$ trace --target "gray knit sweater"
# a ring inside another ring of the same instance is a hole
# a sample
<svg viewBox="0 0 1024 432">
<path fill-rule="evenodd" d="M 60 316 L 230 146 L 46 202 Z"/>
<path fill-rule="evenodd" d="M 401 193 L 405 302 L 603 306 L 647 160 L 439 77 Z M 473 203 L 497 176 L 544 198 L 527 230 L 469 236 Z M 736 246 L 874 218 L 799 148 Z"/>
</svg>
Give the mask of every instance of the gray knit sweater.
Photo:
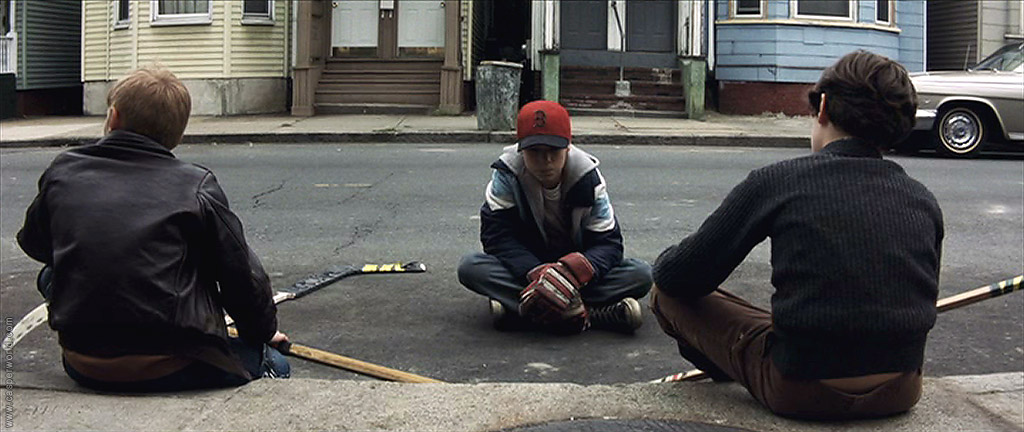
<svg viewBox="0 0 1024 432">
<path fill-rule="evenodd" d="M 772 359 L 783 375 L 798 378 L 821 379 L 915 370 L 922 366 L 926 334 L 934 326 L 943 225 L 941 211 L 934 196 L 919 182 L 909 177 L 899 165 L 882 159 L 877 149 L 856 138 L 834 141 L 818 153 L 777 163 L 751 172 L 694 233 L 662 253 L 654 265 L 654 280 L 660 291 L 678 298 L 697 298 L 709 294 L 720 285 L 755 246 L 769 236 L 771 240 L 773 332 L 770 337 Z"/>
</svg>

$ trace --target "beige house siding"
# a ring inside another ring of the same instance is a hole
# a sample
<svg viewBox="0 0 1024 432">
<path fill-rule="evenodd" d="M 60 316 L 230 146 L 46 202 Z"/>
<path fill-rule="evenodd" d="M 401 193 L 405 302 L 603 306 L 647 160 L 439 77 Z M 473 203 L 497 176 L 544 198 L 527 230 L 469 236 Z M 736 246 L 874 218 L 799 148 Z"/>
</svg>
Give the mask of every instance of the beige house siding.
<svg viewBox="0 0 1024 432">
<path fill-rule="evenodd" d="M 106 54 L 109 63 L 107 76 L 102 79 L 117 79 L 133 69 L 132 61 L 135 48 L 134 34 L 138 28 L 138 22 L 136 18 L 142 2 L 129 2 L 130 11 L 129 16 L 131 20 L 127 28 L 114 28 L 116 2 L 103 2 L 108 4 L 107 10 L 104 16 L 103 27 L 108 33 L 108 50 Z"/>
<path fill-rule="evenodd" d="M 287 76 L 290 63 L 288 49 L 290 45 L 288 27 L 290 20 L 288 7 L 289 2 L 280 0 L 275 2 L 274 25 L 241 25 L 242 11 L 242 2 L 231 2 L 231 28 L 230 77 L 280 77 Z"/>
<path fill-rule="evenodd" d="M 157 62 L 171 70 L 181 79 L 216 78 L 226 78 L 224 72 L 225 50 L 223 42 L 224 30 L 224 13 L 227 2 L 219 1 L 211 1 L 212 17 L 212 24 L 160 26 L 152 26 L 150 22 L 152 4 L 148 1 L 134 3 L 140 7 L 135 19 L 140 21 L 138 33 L 138 53 L 137 66 Z"/>
<path fill-rule="evenodd" d="M 242 25 L 242 2 L 238 0 L 215 0 L 211 2 L 212 22 L 208 24 L 168 25 L 151 25 L 152 3 L 147 0 L 131 2 L 130 28 L 114 29 L 114 2 L 106 0 L 86 0 L 83 4 L 83 81 L 114 81 L 136 67 L 155 62 L 167 67 L 182 79 L 247 78 L 283 78 L 289 76 L 288 48 L 289 0 L 276 0 L 275 4 L 274 25 Z"/>
<path fill-rule="evenodd" d="M 989 55 L 1006 43 L 1005 35 L 1012 32 L 1015 27 L 1010 25 L 1012 21 L 1008 20 L 1012 17 L 1009 6 L 1010 1 L 980 1 L 979 28 L 979 47 L 977 61 Z"/>
<path fill-rule="evenodd" d="M 1007 32 L 1011 35 L 1019 37 L 1024 37 L 1024 14 L 1021 10 L 1024 6 L 1024 2 L 1020 1 L 1011 1 L 1009 6 L 1010 12 L 1008 15 L 1009 28 L 1011 31 Z"/>
<path fill-rule="evenodd" d="M 109 21 L 108 16 L 111 12 L 110 3 L 103 1 L 88 1 L 82 3 L 83 26 L 82 71 L 82 81 L 105 80 L 108 74 L 108 60 L 107 56 L 110 31 L 107 25 Z"/>
</svg>

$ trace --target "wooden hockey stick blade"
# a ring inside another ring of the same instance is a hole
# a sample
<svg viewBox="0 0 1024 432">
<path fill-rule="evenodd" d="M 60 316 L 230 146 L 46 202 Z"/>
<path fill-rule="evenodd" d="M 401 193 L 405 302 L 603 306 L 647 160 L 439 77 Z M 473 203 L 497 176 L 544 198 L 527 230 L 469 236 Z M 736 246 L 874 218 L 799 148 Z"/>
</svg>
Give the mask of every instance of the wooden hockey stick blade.
<svg viewBox="0 0 1024 432">
<path fill-rule="evenodd" d="M 326 351 L 290 342 L 285 342 L 278 345 L 277 349 L 284 354 L 305 359 L 330 366 L 385 380 L 407 383 L 444 383 L 442 381 L 370 363 L 336 354 Z M 230 336 L 237 337 L 237 330 L 229 327 L 228 332 Z"/>
<path fill-rule="evenodd" d="M 4 338 L 2 346 L 4 350 L 10 351 L 20 340 L 32 330 L 46 322 L 48 317 L 48 308 L 46 303 L 44 302 L 31 311 L 16 324 L 8 335 Z"/>
<path fill-rule="evenodd" d="M 944 312 L 1012 292 L 1021 290 L 1024 279 L 1024 274 L 1012 278 L 941 299 L 937 303 L 937 312 Z M 694 369 L 687 372 L 674 374 L 648 382 L 657 383 L 691 381 L 699 381 L 708 378 L 706 373 L 698 369 Z"/>
</svg>

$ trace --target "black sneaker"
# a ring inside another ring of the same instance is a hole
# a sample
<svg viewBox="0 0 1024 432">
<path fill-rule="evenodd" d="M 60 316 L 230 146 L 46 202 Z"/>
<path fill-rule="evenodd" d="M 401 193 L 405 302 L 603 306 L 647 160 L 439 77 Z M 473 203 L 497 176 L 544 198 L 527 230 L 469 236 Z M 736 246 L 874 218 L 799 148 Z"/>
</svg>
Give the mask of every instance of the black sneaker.
<svg viewBox="0 0 1024 432">
<path fill-rule="evenodd" d="M 641 326 L 643 322 L 641 306 L 637 300 L 633 298 L 627 297 L 615 303 L 606 306 L 590 308 L 589 313 L 591 324 L 594 328 L 621 332 L 626 333 L 632 333 Z"/>
</svg>

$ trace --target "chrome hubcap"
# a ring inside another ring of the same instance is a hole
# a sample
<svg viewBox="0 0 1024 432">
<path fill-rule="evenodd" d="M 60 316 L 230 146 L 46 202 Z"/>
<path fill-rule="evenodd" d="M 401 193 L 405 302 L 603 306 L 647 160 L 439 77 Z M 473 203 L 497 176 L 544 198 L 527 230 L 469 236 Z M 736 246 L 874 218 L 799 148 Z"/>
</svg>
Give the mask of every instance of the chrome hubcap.
<svg viewBox="0 0 1024 432">
<path fill-rule="evenodd" d="M 980 126 L 977 119 L 968 113 L 958 112 L 947 116 L 942 125 L 942 132 L 943 140 L 950 149 L 962 151 L 968 150 L 976 145 L 980 135 Z"/>
</svg>

